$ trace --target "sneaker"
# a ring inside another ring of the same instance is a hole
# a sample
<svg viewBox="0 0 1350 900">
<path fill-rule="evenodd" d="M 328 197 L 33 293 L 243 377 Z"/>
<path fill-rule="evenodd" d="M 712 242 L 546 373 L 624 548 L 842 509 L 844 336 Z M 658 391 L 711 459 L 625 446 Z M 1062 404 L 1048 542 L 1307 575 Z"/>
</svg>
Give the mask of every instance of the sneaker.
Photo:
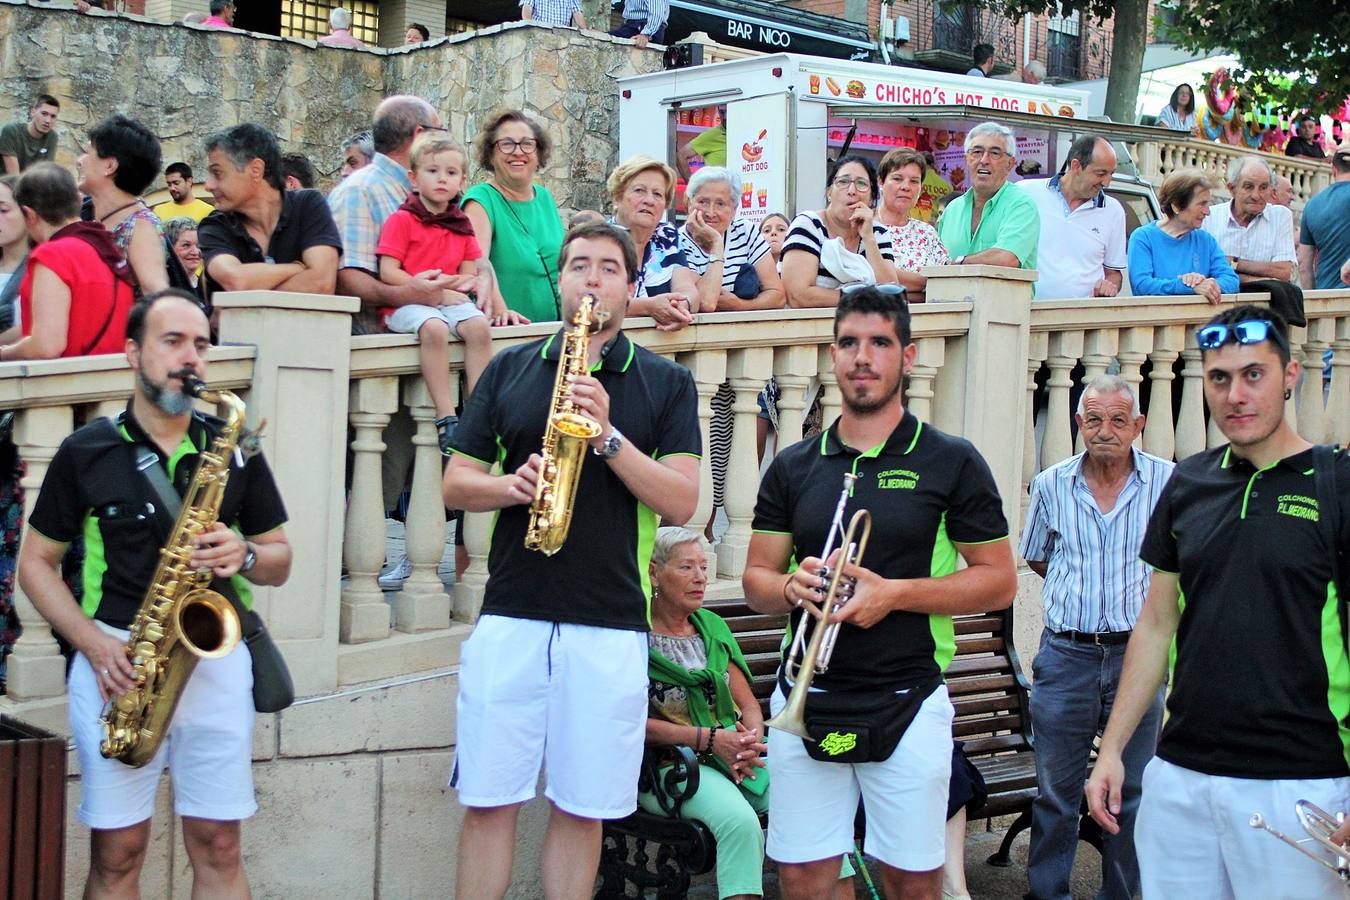
<svg viewBox="0 0 1350 900">
<path fill-rule="evenodd" d="M 435 424 L 438 430 L 439 447 L 442 454 L 448 457 L 452 455 L 451 444 L 455 430 L 459 420 L 457 416 L 451 415 L 436 420 Z"/>
<path fill-rule="evenodd" d="M 379 586 L 383 589 L 399 589 L 412 572 L 412 563 L 405 554 L 392 563 L 377 579 Z"/>
</svg>

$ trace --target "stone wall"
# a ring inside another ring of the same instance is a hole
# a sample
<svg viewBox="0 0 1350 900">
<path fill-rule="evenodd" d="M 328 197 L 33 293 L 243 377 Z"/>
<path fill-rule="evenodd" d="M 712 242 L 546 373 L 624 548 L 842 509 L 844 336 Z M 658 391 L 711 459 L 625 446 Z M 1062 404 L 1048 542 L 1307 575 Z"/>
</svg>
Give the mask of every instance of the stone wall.
<svg viewBox="0 0 1350 900">
<path fill-rule="evenodd" d="M 500 106 L 521 106 L 544 119 L 558 148 L 544 178 L 564 208 L 601 205 L 605 176 L 617 161 L 616 76 L 660 69 L 660 54 L 597 33 L 513 23 L 446 39 L 414 49 L 355 51 L 318 47 L 313 41 L 214 31 L 125 15 L 86 15 L 7 0 L 0 0 L 0 120 L 23 118 L 31 97 L 45 91 L 61 100 L 59 162 L 72 166 L 87 128 L 111 112 L 122 112 L 147 122 L 162 137 L 166 162 L 182 158 L 197 169 L 202 165 L 201 140 L 208 133 L 246 120 L 276 131 L 286 151 L 309 155 L 326 186 L 340 167 L 340 143 L 351 134 L 369 126 L 370 113 L 383 96 L 404 91 L 421 95 L 438 107 L 455 137 L 470 143 L 484 114 Z"/>
</svg>

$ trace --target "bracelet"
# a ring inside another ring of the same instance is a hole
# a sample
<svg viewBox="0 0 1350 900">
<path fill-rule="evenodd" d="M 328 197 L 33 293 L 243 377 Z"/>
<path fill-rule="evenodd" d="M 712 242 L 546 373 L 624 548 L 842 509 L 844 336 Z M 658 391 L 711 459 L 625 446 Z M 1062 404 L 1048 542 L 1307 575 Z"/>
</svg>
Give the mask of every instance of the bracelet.
<svg viewBox="0 0 1350 900">
<path fill-rule="evenodd" d="M 698 750 L 702 743 L 702 735 L 703 729 L 699 726 L 695 726 L 696 730 L 696 737 L 693 746 L 696 752 L 700 752 Z"/>
<path fill-rule="evenodd" d="M 800 603 L 794 603 L 788 596 L 788 587 L 791 582 L 792 578 L 791 574 L 789 574 L 783 585 L 783 601 L 794 608 L 800 607 Z"/>
<path fill-rule="evenodd" d="M 713 752 L 716 733 L 720 729 L 721 725 L 715 725 L 710 728 L 708 744 L 706 752 L 711 753 Z"/>
</svg>

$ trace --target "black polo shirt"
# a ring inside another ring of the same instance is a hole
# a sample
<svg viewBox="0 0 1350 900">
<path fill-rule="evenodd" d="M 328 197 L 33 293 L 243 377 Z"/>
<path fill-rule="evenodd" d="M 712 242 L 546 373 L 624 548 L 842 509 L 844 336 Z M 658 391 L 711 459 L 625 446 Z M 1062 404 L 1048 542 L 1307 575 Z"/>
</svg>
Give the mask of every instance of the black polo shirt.
<svg viewBox="0 0 1350 900">
<path fill-rule="evenodd" d="M 756 532 L 791 535 L 794 561 L 822 554 L 846 472 L 860 475 L 845 509 L 844 526 L 858 509 L 870 510 L 873 530 L 861 565 L 887 579 L 941 577 L 957 570 L 957 544 L 976 544 L 1008 539 L 1008 529 L 997 488 L 987 464 L 968 441 L 944 433 L 906 413 L 886 442 L 861 452 L 840 442 L 837 421 L 819 437 L 808 438 L 777 455 L 762 480 L 753 523 Z M 813 686 L 838 690 L 900 690 L 919 685 L 942 673 L 955 655 L 955 639 L 951 616 L 895 611 L 869 630 L 843 624 L 828 671 L 814 678 Z"/>
<path fill-rule="evenodd" d="M 657 514 L 636 499 L 606 461 L 586 451 L 569 534 L 564 546 L 551 557 L 523 547 L 529 519 L 529 505 L 510 506 L 496 513 L 489 554 L 489 577 L 482 611 L 487 614 L 642 631 L 649 629 L 649 562 L 657 526 Z M 541 450 L 562 343 L 561 334 L 500 352 L 490 361 L 465 407 L 453 440 L 454 452 L 486 464 L 500 461 L 503 473 L 511 473 Z M 695 385 L 689 370 L 633 344 L 621 331 L 593 372 L 610 396 L 610 420 L 635 450 L 658 459 L 679 455 L 702 455 Z"/>
<path fill-rule="evenodd" d="M 341 253 L 342 243 L 330 209 L 323 195 L 311 188 L 282 192 L 282 210 L 265 253 L 247 231 L 243 221 L 237 213 L 217 209 L 206 216 L 198 226 L 198 240 L 206 267 L 218 255 L 233 255 L 242 263 L 301 263 L 304 251 L 314 246 L 331 246 Z M 208 278 L 209 293 L 219 290 L 219 285 Z"/>
<path fill-rule="evenodd" d="M 83 533 L 86 543 L 82 604 L 85 614 L 114 627 L 127 628 L 133 620 L 158 565 L 164 531 L 156 520 L 153 505 L 158 505 L 151 486 L 135 469 L 136 451 L 143 447 L 154 450 L 181 495 L 196 471 L 198 454 L 214 440 L 223 421 L 194 412 L 186 436 L 172 455 L 166 456 L 138 425 L 129 407 L 118 425 L 103 417 L 77 430 L 63 441 L 48 469 L 30 519 L 30 527 L 52 540 L 67 543 Z M 286 512 L 273 478 L 261 453 L 248 459 L 242 468 L 232 461 L 219 519 L 247 536 L 262 535 L 286 524 Z M 244 605 L 251 608 L 252 596 L 246 579 L 236 575 L 232 581 Z"/>
<path fill-rule="evenodd" d="M 1337 727 L 1350 711 L 1350 672 L 1342 630 L 1340 606 L 1332 581 L 1331 552 L 1320 526 L 1311 449 L 1259 470 L 1220 446 L 1178 463 L 1155 508 L 1142 546 L 1141 559 L 1156 569 L 1179 574 L 1181 615 L 1173 650 L 1172 687 L 1167 703 L 1169 715 L 1156 753 L 1178 766 L 1213 775 L 1270 779 L 1324 778 L 1349 775 L 1350 732 Z M 1338 455 L 1336 473 L 1341 527 L 1338 542 L 1343 555 L 1350 546 L 1350 457 Z"/>
</svg>

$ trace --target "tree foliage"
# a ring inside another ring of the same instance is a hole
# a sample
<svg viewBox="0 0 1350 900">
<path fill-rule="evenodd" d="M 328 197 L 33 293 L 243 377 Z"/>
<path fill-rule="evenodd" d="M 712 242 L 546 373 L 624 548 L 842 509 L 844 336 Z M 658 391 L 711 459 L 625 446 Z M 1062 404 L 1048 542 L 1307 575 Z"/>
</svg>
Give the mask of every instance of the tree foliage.
<svg viewBox="0 0 1350 900">
<path fill-rule="evenodd" d="M 1341 0 L 1185 0 L 1176 4 L 1172 22 L 1167 27 L 1166 36 L 1185 49 L 1204 52 L 1227 51 L 1242 61 L 1234 79 L 1250 89 L 1252 93 L 1290 110 L 1305 109 L 1320 114 L 1339 110 L 1350 95 L 1350 4 Z"/>
</svg>

